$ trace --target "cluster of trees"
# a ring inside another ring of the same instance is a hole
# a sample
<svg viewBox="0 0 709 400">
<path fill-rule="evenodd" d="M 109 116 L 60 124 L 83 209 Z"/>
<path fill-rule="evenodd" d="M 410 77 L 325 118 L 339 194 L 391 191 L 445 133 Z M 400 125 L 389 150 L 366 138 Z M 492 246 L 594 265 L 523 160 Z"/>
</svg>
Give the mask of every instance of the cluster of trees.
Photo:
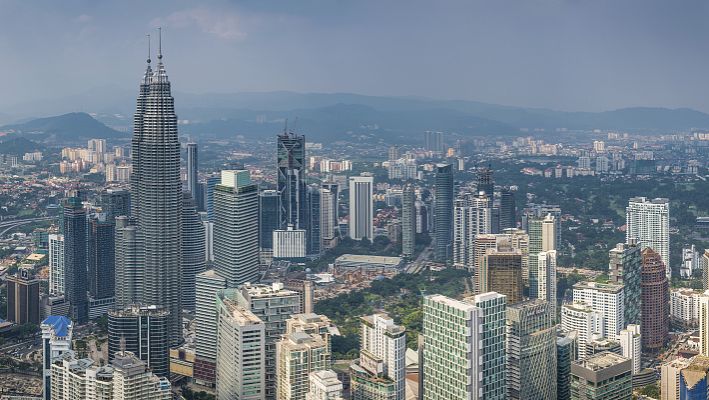
<svg viewBox="0 0 709 400">
<path fill-rule="evenodd" d="M 407 330 L 407 345 L 415 349 L 418 335 L 422 330 L 422 317 L 421 303 L 423 294 L 441 294 L 451 297 L 458 297 L 466 291 L 466 281 L 472 277 L 468 271 L 452 269 L 447 269 L 439 272 L 427 272 L 420 274 L 399 274 L 392 278 L 374 281 L 369 288 L 354 292 L 346 293 L 331 299 L 322 300 L 315 305 L 315 312 L 329 317 L 339 328 L 342 336 L 333 338 L 333 353 L 335 358 L 357 358 L 359 348 L 360 316 L 383 311 L 388 313 L 397 323 L 405 326 Z"/>
</svg>

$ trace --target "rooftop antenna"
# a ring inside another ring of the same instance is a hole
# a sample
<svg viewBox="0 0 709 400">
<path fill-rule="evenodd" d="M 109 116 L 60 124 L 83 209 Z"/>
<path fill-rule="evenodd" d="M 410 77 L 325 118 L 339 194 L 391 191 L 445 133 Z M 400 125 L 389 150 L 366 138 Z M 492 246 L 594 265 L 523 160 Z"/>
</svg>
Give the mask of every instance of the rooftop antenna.
<svg viewBox="0 0 709 400">
<path fill-rule="evenodd" d="M 160 60 L 162 59 L 161 44 L 161 27 L 158 27 L 159 39 L 158 57 L 158 60 Z"/>
<path fill-rule="evenodd" d="M 287 134 L 288 132 L 288 120 L 286 117 L 285 121 L 284 130 L 284 134 Z"/>
<path fill-rule="evenodd" d="M 297 133 L 297 128 L 298 118 L 296 115 L 295 120 L 293 126 L 292 132 Z"/>
<path fill-rule="evenodd" d="M 148 41 L 148 54 L 147 63 L 150 64 L 151 62 L 151 38 L 150 34 L 146 34 Z"/>
</svg>

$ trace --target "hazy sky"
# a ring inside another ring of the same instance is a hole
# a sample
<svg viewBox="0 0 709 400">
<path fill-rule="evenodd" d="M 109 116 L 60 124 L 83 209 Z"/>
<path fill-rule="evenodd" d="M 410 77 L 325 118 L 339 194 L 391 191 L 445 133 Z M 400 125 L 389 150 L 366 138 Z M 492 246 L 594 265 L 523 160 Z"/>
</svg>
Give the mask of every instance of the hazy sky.
<svg viewBox="0 0 709 400">
<path fill-rule="evenodd" d="M 175 90 L 194 93 L 289 90 L 304 92 L 350 92 L 375 95 L 406 95 L 477 100 L 509 105 L 544 107 L 567 110 L 603 110 L 629 106 L 691 107 L 709 112 L 709 2 L 698 0 L 469 0 L 454 1 L 380 0 L 265 0 L 194 2 L 186 1 L 46 1 L 0 0 L 0 107 L 37 99 L 75 94 L 100 87 L 118 87 L 136 90 L 147 53 L 145 34 L 162 25 L 164 60 Z"/>
</svg>

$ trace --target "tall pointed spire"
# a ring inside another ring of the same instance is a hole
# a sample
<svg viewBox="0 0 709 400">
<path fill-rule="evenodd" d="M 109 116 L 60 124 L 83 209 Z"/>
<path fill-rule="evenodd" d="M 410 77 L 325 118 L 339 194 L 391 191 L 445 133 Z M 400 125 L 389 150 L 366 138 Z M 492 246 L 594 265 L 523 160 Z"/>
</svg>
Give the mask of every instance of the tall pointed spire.
<svg viewBox="0 0 709 400">
<path fill-rule="evenodd" d="M 158 63 L 155 71 L 153 77 L 153 83 L 168 83 L 168 78 L 164 66 L 162 62 L 162 43 L 161 37 L 162 37 L 161 33 L 162 31 L 161 27 L 158 27 Z"/>
<path fill-rule="evenodd" d="M 161 44 L 161 27 L 158 27 L 159 41 L 158 56 L 158 60 L 160 60 L 162 59 Z"/>
<path fill-rule="evenodd" d="M 151 38 L 150 34 L 146 34 L 148 41 L 148 53 L 147 64 L 150 64 L 151 62 Z"/>
</svg>

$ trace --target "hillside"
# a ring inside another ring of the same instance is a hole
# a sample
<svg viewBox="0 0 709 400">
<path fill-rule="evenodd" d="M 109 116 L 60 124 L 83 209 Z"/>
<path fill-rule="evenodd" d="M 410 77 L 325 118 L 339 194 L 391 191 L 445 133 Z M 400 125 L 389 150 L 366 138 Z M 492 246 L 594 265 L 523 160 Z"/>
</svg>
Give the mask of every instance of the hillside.
<svg viewBox="0 0 709 400">
<path fill-rule="evenodd" d="M 63 143 L 92 138 L 102 138 L 107 139 L 125 136 L 123 133 L 113 130 L 95 119 L 86 113 L 69 113 L 63 115 L 34 119 L 19 124 L 7 125 L 0 128 L 0 132 L 8 133 L 12 137 L 22 137 L 51 142 L 58 142 Z"/>
</svg>

